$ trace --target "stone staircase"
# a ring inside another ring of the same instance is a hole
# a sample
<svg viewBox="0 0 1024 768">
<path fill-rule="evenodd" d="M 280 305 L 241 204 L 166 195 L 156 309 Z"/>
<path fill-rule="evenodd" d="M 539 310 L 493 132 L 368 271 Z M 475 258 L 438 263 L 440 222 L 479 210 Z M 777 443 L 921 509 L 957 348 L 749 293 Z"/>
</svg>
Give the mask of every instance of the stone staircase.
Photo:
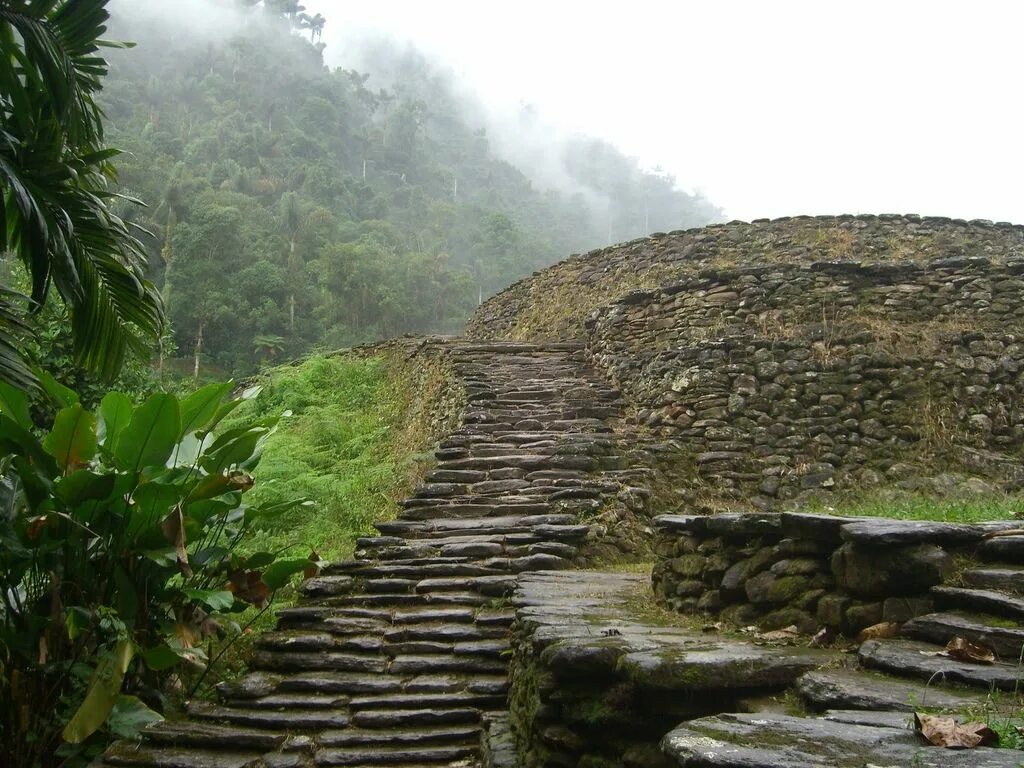
<svg viewBox="0 0 1024 768">
<path fill-rule="evenodd" d="M 965 568 L 956 576 L 956 585 L 945 584 L 931 588 L 935 610 L 904 623 L 899 638 L 866 640 L 857 652 L 860 668 L 881 674 L 867 677 L 841 672 L 817 672 L 802 682 L 801 693 L 810 706 L 818 708 L 911 710 L 915 707 L 938 706 L 949 709 L 977 709 L 990 690 L 1002 691 L 1005 699 L 1024 692 L 1024 667 L 1021 663 L 1024 642 L 1024 534 L 989 538 L 976 548 L 982 561 Z M 994 650 L 997 659 L 992 663 L 972 663 L 938 654 L 955 636 Z"/>
<path fill-rule="evenodd" d="M 509 629 L 514 614 L 508 599 L 521 572 L 567 568 L 579 563 L 588 539 L 588 520 L 622 507 L 616 500 L 623 490 L 643 496 L 642 471 L 629 469 L 620 440 L 612 429 L 623 408 L 618 393 L 588 370 L 579 344 L 451 343 L 452 365 L 465 386 L 468 404 L 461 428 L 439 445 L 436 466 L 394 520 L 377 524 L 380 535 L 358 540 L 355 560 L 333 564 L 302 585 L 299 603 L 279 612 L 277 629 L 260 637 L 248 676 L 219 686 L 220 704 L 193 703 L 187 720 L 163 722 L 147 730 L 142 744 L 118 742 L 97 762 L 111 766 L 156 766 L 160 768 L 273 768 L 327 766 L 431 766 L 478 762 L 484 718 L 507 708 Z"/>
</svg>

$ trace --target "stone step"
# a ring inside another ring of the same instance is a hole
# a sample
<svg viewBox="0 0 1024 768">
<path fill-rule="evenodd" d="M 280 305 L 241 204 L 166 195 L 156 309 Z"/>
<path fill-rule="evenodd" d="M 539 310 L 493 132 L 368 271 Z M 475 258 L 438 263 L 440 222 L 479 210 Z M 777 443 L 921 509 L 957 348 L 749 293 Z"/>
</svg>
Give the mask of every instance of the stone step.
<svg viewBox="0 0 1024 768">
<path fill-rule="evenodd" d="M 337 694 L 303 693 L 273 693 L 262 697 L 222 697 L 223 704 L 231 708 L 275 710 L 323 710 L 338 709 L 349 705 L 349 696 Z"/>
<path fill-rule="evenodd" d="M 426 655 L 410 655 L 398 655 L 391 663 L 389 670 L 392 674 L 416 674 L 449 672 L 458 673 L 505 674 L 508 666 L 503 659 L 495 659 L 477 656 L 470 656 L 446 654 Z"/>
<path fill-rule="evenodd" d="M 1024 593 L 1024 567 L 1013 567 L 1005 566 L 1000 567 L 974 568 L 965 570 L 961 575 L 963 583 L 970 587 L 1010 592 L 1018 594 Z"/>
<path fill-rule="evenodd" d="M 315 765 L 320 766 L 347 766 L 392 765 L 406 764 L 410 765 L 439 764 L 448 764 L 474 755 L 479 749 L 478 745 L 452 745 L 436 746 L 388 745 L 375 745 L 366 748 L 352 747 L 341 749 L 321 749 L 315 753 Z"/>
<path fill-rule="evenodd" d="M 188 708 L 189 716 L 198 720 L 236 725 L 252 728 L 270 729 L 281 732 L 307 731 L 328 728 L 341 728 L 347 726 L 350 721 L 347 711 L 340 710 L 328 711 L 269 711 L 213 705 L 202 702 L 192 702 Z"/>
<path fill-rule="evenodd" d="M 283 733 L 275 733 L 257 729 L 227 726 L 195 721 L 171 721 L 165 720 L 145 729 L 143 734 L 147 742 L 173 746 L 217 749 L 229 745 L 235 750 L 269 751 L 278 750 L 284 743 L 287 736 Z"/>
<path fill-rule="evenodd" d="M 809 708 L 816 711 L 832 709 L 881 710 L 911 712 L 922 709 L 961 712 L 984 705 L 987 694 L 980 691 L 947 685 L 940 680 L 916 682 L 862 669 L 813 670 L 799 678 L 796 684 L 796 691 Z"/>
<path fill-rule="evenodd" d="M 943 608 L 960 609 L 968 611 L 979 611 L 1024 621 L 1024 598 L 1012 596 L 999 591 L 940 586 L 931 588 L 931 592 L 937 605 Z"/>
<path fill-rule="evenodd" d="M 318 740 L 323 747 L 349 747 L 385 745 L 425 745 L 449 743 L 463 743 L 475 745 L 479 737 L 479 728 L 475 723 L 464 725 L 421 726 L 410 729 L 390 729 L 385 731 L 372 729 L 350 728 L 339 730 L 325 730 L 319 735 Z"/>
<path fill-rule="evenodd" d="M 384 695 L 371 695 L 352 698 L 349 704 L 350 711 L 355 712 L 366 710 L 395 709 L 406 710 L 461 707 L 485 708 L 504 703 L 505 696 L 485 693 L 457 692 L 458 693 L 442 692 L 433 694 L 425 693 L 392 694 Z"/>
<path fill-rule="evenodd" d="M 379 652 L 382 644 L 380 638 L 372 635 L 337 635 L 332 633 L 306 630 L 279 630 L 264 633 L 257 638 L 256 647 L 267 651 L 304 652 L 313 651 L 336 652 L 355 652 L 374 653 Z"/>
<path fill-rule="evenodd" d="M 984 541 L 976 548 L 979 556 L 986 560 L 993 561 L 1001 561 L 1015 564 L 1024 565 L 1024 535 L 994 537 Z"/>
<path fill-rule="evenodd" d="M 281 680 L 279 690 L 283 692 L 296 691 L 341 694 L 352 696 L 376 694 L 425 693 L 449 692 L 456 693 L 466 690 L 489 692 L 497 691 L 505 681 L 504 675 L 494 675 L 482 677 L 476 675 L 464 676 L 448 674 L 416 674 L 406 675 L 373 673 L 369 674 L 324 672 L 316 671 L 291 675 Z"/>
<path fill-rule="evenodd" d="M 842 713 L 832 713 L 828 719 L 769 713 L 743 713 L 706 717 L 684 723 L 666 735 L 662 742 L 662 750 L 672 763 L 691 768 L 860 768 L 864 766 L 939 768 L 1018 768 L 1021 758 L 1016 750 L 983 747 L 959 751 L 931 747 L 907 726 L 908 718 L 905 713 L 874 719 L 872 724 L 849 721 L 864 714 L 855 712 L 854 718 L 844 718 Z"/>
<path fill-rule="evenodd" d="M 387 642 L 422 641 L 454 642 L 506 638 L 507 630 L 501 626 L 493 627 L 456 623 L 433 623 L 426 623 L 395 627 L 384 632 L 383 639 Z"/>
<path fill-rule="evenodd" d="M 319 604 L 334 607 L 363 607 L 394 608 L 424 605 L 429 603 L 468 606 L 482 605 L 488 602 L 488 597 L 478 592 L 459 592 L 451 591 L 434 595 L 422 594 L 367 594 L 328 598 L 320 599 Z"/>
<path fill-rule="evenodd" d="M 859 661 L 865 667 L 882 671 L 897 676 L 928 680 L 934 677 L 946 682 L 985 689 L 995 688 L 1008 691 L 1015 690 L 1019 683 L 1019 671 L 1016 665 L 997 663 L 989 665 L 964 663 L 935 653 L 942 651 L 942 647 L 911 640 L 869 640 L 862 644 L 858 652 Z"/>
<path fill-rule="evenodd" d="M 115 766 L 133 766 L 155 768 L 262 768 L 261 754 L 235 749 L 226 751 L 201 749 L 185 747 L 171 747 L 159 744 L 152 747 L 148 745 L 122 741 L 114 744 L 103 755 L 104 764 Z"/>
<path fill-rule="evenodd" d="M 1005 626 L 1006 621 L 982 615 L 962 615 L 951 613 L 932 613 L 915 618 L 903 625 L 903 633 L 911 638 L 942 645 L 959 636 L 977 644 L 991 648 L 1000 659 L 1009 662 L 1017 662 L 1021 657 L 1024 646 L 1024 628 L 1015 622 L 1014 626 Z"/>
<path fill-rule="evenodd" d="M 360 711 L 352 715 L 353 724 L 362 728 L 374 729 L 407 728 L 411 726 L 434 726 L 452 724 L 479 723 L 480 714 L 477 709 L 465 707 L 450 708 L 414 709 L 409 710 L 395 709 L 377 709 Z"/>
<path fill-rule="evenodd" d="M 366 673 L 384 673 L 388 660 L 382 656 L 378 656 L 336 653 L 256 651 L 252 657 L 251 668 L 258 670 L 284 672 L 316 670 L 333 671 L 346 671 Z"/>
</svg>

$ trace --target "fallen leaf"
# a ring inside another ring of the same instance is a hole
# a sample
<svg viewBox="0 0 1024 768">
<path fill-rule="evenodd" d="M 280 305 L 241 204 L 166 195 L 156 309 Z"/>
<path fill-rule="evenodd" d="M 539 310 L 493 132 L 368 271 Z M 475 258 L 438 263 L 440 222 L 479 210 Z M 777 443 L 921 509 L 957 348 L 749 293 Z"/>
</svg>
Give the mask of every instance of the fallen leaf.
<svg viewBox="0 0 1024 768">
<path fill-rule="evenodd" d="M 946 645 L 945 652 L 950 658 L 969 663 L 992 664 L 995 660 L 995 654 L 993 650 L 987 647 L 973 643 L 961 637 L 955 637 Z"/>
<path fill-rule="evenodd" d="M 1017 536 L 1024 535 L 1024 529 L 1010 529 L 1008 530 L 997 531 L 986 534 L 983 538 L 988 539 L 1009 536 Z"/>
<path fill-rule="evenodd" d="M 857 637 L 857 642 L 863 643 L 868 640 L 875 639 L 884 639 L 898 636 L 901 632 L 901 625 L 895 622 L 882 622 L 867 627 L 860 632 Z"/>
<path fill-rule="evenodd" d="M 794 625 L 792 625 L 781 629 L 762 633 L 757 636 L 757 640 L 776 641 L 780 641 L 791 640 L 800 636 L 798 628 Z"/>
<path fill-rule="evenodd" d="M 998 735 L 985 724 L 976 722 L 960 724 L 952 717 L 927 715 L 915 713 L 915 730 L 933 745 L 951 749 L 968 749 L 998 743 Z"/>
<path fill-rule="evenodd" d="M 809 645 L 813 647 L 823 647 L 831 644 L 834 638 L 834 632 L 828 627 L 823 627 L 811 638 Z"/>
</svg>

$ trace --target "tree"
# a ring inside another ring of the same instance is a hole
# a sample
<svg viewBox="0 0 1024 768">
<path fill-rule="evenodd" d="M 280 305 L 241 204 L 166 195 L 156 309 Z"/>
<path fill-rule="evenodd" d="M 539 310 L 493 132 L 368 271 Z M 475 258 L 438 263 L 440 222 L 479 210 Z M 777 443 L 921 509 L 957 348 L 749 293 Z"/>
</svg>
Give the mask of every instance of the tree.
<svg viewBox="0 0 1024 768">
<path fill-rule="evenodd" d="M 111 161 L 120 152 L 104 146 L 102 113 L 95 101 L 107 72 L 107 62 L 97 55 L 105 29 L 107 0 L 5 0 L 0 7 L 0 160 L 0 189 L 4 202 L 0 249 L 17 254 L 31 277 L 30 297 L 19 296 L 8 286 L 0 286 L 0 379 L 23 389 L 33 386 L 35 378 L 26 359 L 21 335 L 26 311 L 39 311 L 53 286 L 68 308 L 76 358 L 82 366 L 111 380 L 121 368 L 128 348 L 143 337 L 157 338 L 163 323 L 162 303 L 153 284 L 144 278 L 145 251 L 129 225 L 111 211 L 108 203 L 117 196 L 108 186 L 117 178 Z"/>
</svg>

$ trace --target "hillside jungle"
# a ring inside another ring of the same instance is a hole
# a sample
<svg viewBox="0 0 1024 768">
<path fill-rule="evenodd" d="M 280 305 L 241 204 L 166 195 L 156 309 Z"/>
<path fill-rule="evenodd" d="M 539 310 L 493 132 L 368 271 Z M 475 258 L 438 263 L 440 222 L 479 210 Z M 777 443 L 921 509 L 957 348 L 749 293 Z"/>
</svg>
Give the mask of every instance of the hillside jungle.
<svg viewBox="0 0 1024 768">
<path fill-rule="evenodd" d="M 177 30 L 147 15 L 144 3 L 115 4 L 109 36 L 137 42 L 137 48 L 111 55 L 111 73 L 102 97 L 110 143 L 129 152 L 118 164 L 122 189 L 148 204 L 122 211 L 153 234 L 144 238 L 151 274 L 164 297 L 171 329 L 163 354 L 187 360 L 186 369 L 226 374 L 250 373 L 263 363 L 292 358 L 314 348 L 333 348 L 415 332 L 458 332 L 478 302 L 518 279 L 571 253 L 656 231 L 705 224 L 721 215 L 709 202 L 679 190 L 670 176 L 645 170 L 603 141 L 579 136 L 564 145 L 561 189 L 548 188 L 530 179 L 544 169 L 512 166 L 491 147 L 485 108 L 458 93 L 457 83 L 417 51 L 386 40 L 368 41 L 359 56 L 372 70 L 326 69 L 317 39 L 323 17 L 311 28 L 294 4 L 278 13 L 238 13 L 233 29 L 211 29 L 195 18 Z"/>
<path fill-rule="evenodd" d="M 287 0 L 210 2 L 210 18 L 168 14 L 166 6 L 128 0 L 4 0 L 0 5 L 0 178 L 5 210 L 0 235 L 0 766 L 87 766 L 114 738 L 133 738 L 146 724 L 171 716 L 243 658 L 247 640 L 292 598 L 296 578 L 351 550 L 353 540 L 392 509 L 423 471 L 430 448 L 461 406 L 445 372 L 394 347 L 363 355 L 336 355 L 329 350 L 410 333 L 458 333 L 476 305 L 502 287 L 570 253 L 658 230 L 700 225 L 720 217 L 719 209 L 594 138 L 561 141 L 558 168 L 512 165 L 491 145 L 487 111 L 421 53 L 385 40 L 367 41 L 359 69 L 326 68 L 319 36 L 328 21 Z M 535 180 L 561 178 L 556 188 Z"/>
</svg>

